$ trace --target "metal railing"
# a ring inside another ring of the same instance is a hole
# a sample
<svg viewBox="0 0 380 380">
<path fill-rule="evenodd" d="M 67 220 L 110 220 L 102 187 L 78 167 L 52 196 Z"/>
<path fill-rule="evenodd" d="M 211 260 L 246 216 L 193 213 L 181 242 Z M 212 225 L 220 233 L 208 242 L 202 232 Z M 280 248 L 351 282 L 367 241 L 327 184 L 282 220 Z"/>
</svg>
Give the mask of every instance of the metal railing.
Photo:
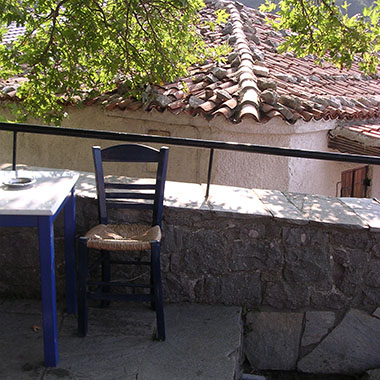
<svg viewBox="0 0 380 380">
<path fill-rule="evenodd" d="M 214 151 L 214 149 L 281 156 L 344 162 L 367 164 L 376 165 L 380 165 L 380 157 L 341 153 L 295 149 L 267 146 L 245 143 L 228 142 L 220 141 L 172 137 L 109 131 L 48 126 L 17 123 L 10 123 L 0 122 L 0 130 L 13 132 L 13 148 L 12 167 L 15 171 L 17 158 L 17 135 L 19 132 L 72 137 L 81 138 L 144 143 L 158 143 L 167 145 L 180 146 L 195 148 L 202 148 L 210 150 L 207 179 L 206 198 L 208 198 L 211 179 Z"/>
</svg>

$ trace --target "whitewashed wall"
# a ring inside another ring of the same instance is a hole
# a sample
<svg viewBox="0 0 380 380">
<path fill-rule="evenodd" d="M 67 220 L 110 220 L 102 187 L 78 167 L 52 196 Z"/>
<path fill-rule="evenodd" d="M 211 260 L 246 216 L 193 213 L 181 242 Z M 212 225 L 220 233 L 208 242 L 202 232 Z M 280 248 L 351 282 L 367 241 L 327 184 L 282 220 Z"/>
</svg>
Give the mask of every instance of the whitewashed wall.
<svg viewBox="0 0 380 380">
<path fill-rule="evenodd" d="M 140 112 L 105 111 L 100 105 L 81 108 L 68 107 L 69 116 L 62 125 L 67 127 L 149 134 L 160 134 L 165 136 L 240 142 L 263 145 L 327 151 L 327 131 L 335 127 L 335 121 L 299 122 L 294 125 L 287 124 L 282 119 L 276 118 L 265 124 L 258 123 L 250 119 L 234 125 L 220 116 L 208 122 L 201 116 L 174 115 L 170 113 L 148 112 Z M 252 188 L 263 188 L 287 191 L 312 193 L 335 196 L 340 190 L 339 184 L 341 172 L 349 168 L 358 167 L 362 165 L 336 163 L 327 161 L 292 158 L 226 151 L 215 151 L 212 179 L 212 183 Z M 91 145 L 109 146 L 117 142 L 19 133 L 17 162 L 29 165 L 92 171 Z M 171 147 L 168 174 L 170 180 L 199 183 L 206 182 L 209 153 L 208 149 L 200 149 L 177 147 Z M 0 132 L 0 164 L 12 162 L 12 134 L 8 132 Z M 375 168 L 372 177 L 371 196 L 380 196 L 380 168 Z M 127 174 L 123 168 L 117 167 L 118 173 L 130 176 L 137 175 L 130 167 Z M 145 173 L 148 177 L 151 172 L 148 165 Z"/>
</svg>

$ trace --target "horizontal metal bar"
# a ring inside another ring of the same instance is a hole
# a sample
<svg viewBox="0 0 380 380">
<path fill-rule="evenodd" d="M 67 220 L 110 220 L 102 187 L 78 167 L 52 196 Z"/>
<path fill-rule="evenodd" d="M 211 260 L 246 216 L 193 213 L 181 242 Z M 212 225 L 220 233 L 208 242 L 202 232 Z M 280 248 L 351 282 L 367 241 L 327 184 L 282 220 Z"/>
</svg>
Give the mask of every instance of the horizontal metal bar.
<svg viewBox="0 0 380 380">
<path fill-rule="evenodd" d="M 156 136 L 141 134 L 136 134 L 121 132 L 113 132 L 98 130 L 83 129 L 59 127 L 55 127 L 17 123 L 8 123 L 0 122 L 0 130 L 38 134 L 55 135 L 82 138 L 147 143 L 156 143 L 179 146 L 184 146 L 196 148 L 204 148 L 255 153 L 281 156 L 323 160 L 380 165 L 380 157 L 356 155 L 351 154 L 295 149 L 267 146 L 245 143 L 228 142 L 209 140 Z"/>
</svg>

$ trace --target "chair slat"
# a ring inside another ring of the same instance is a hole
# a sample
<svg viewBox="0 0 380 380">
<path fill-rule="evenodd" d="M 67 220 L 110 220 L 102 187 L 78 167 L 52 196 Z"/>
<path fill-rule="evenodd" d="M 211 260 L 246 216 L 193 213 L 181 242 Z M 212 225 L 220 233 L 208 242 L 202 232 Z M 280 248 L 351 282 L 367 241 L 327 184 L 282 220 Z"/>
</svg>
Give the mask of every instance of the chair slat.
<svg viewBox="0 0 380 380">
<path fill-rule="evenodd" d="M 157 185 L 153 184 L 129 184 L 119 183 L 105 182 L 105 188 L 108 189 L 118 189 L 137 190 L 155 190 Z"/>
<path fill-rule="evenodd" d="M 154 208 L 154 204 L 144 203 L 128 203 L 124 201 L 125 202 L 110 201 L 106 201 L 107 206 L 108 206 L 111 208 L 135 209 L 150 210 Z"/>
<path fill-rule="evenodd" d="M 150 289 L 151 287 L 150 285 L 141 283 L 135 283 L 128 281 L 113 281 L 109 282 L 103 281 L 89 281 L 86 283 L 90 286 L 103 286 L 105 285 L 113 287 L 122 286 L 136 288 L 145 288 Z"/>
<path fill-rule="evenodd" d="M 159 158 L 159 150 L 143 145 L 124 144 L 103 149 L 102 149 L 101 153 L 103 162 L 158 162 Z M 128 149 L 124 149 L 126 145 L 128 145 Z"/>
<path fill-rule="evenodd" d="M 123 294 L 103 293 L 87 293 L 87 297 L 90 299 L 95 300 L 102 300 L 106 299 L 110 301 L 120 301 L 125 300 L 123 301 L 142 302 L 146 302 L 151 301 L 151 295 L 149 294 Z"/>
<path fill-rule="evenodd" d="M 140 199 L 153 200 L 154 198 L 154 194 L 144 193 L 135 193 L 119 192 L 121 193 L 106 192 L 106 199 Z"/>
</svg>

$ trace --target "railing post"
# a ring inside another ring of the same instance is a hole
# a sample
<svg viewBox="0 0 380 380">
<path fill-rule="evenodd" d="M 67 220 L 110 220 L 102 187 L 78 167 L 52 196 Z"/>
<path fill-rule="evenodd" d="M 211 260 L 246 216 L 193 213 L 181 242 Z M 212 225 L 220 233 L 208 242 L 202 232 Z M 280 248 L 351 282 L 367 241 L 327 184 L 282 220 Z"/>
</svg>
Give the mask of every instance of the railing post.
<svg viewBox="0 0 380 380">
<path fill-rule="evenodd" d="M 13 134 L 13 147 L 12 164 L 12 170 L 16 171 L 16 162 L 17 144 L 17 131 L 14 131 Z"/>
<path fill-rule="evenodd" d="M 212 148 L 210 149 L 209 162 L 208 171 L 207 180 L 207 184 L 205 198 L 207 200 L 209 195 L 209 191 L 211 179 L 212 167 L 213 164 L 214 148 Z"/>
</svg>

